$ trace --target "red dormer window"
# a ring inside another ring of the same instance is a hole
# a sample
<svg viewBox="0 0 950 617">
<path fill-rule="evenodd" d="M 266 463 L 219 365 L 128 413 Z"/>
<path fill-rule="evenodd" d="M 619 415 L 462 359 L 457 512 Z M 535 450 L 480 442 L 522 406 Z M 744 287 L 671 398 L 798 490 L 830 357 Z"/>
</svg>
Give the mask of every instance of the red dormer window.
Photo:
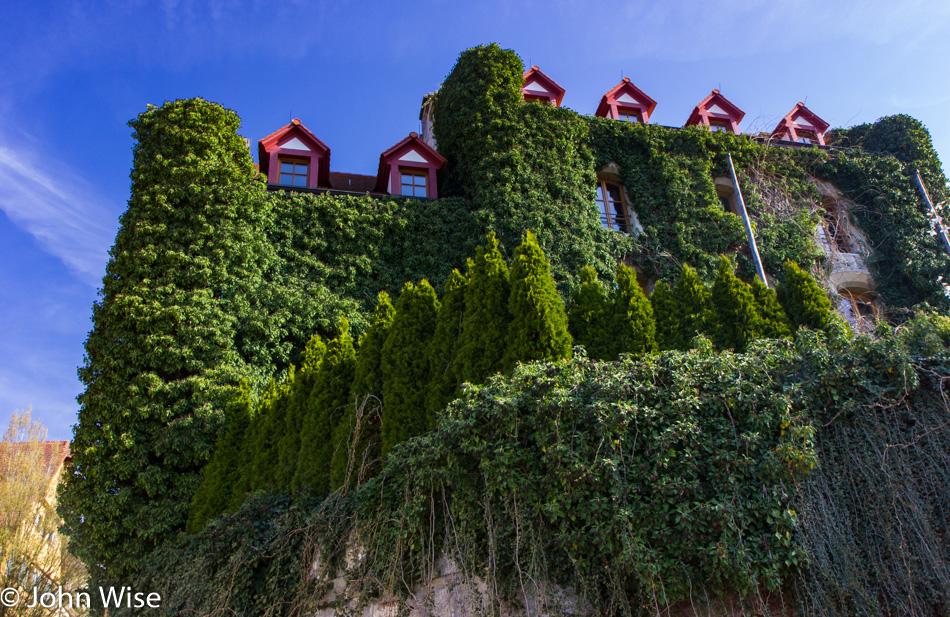
<svg viewBox="0 0 950 617">
<path fill-rule="evenodd" d="M 308 186 L 309 172 L 309 162 L 301 160 L 297 160 L 282 158 L 280 159 L 280 171 L 279 184 L 287 186 L 295 186 L 304 187 Z"/>
<path fill-rule="evenodd" d="M 268 184 L 273 185 L 302 188 L 329 188 L 329 165 L 330 149 L 301 124 L 297 118 L 290 123 L 259 141 L 259 166 L 262 173 L 266 175 Z"/>
<path fill-rule="evenodd" d="M 618 115 L 618 120 L 627 122 L 640 123 L 642 122 L 639 110 L 625 109 L 621 109 L 617 111 Z"/>
<path fill-rule="evenodd" d="M 422 197 L 423 198 L 427 197 L 427 172 L 423 170 L 400 168 L 399 171 L 401 180 L 400 185 L 400 194 L 406 196 Z"/>
<path fill-rule="evenodd" d="M 540 102 L 559 107 L 566 90 L 545 74 L 536 66 L 532 66 L 530 70 L 526 71 L 523 76 L 524 80 L 522 90 L 523 97 L 526 102 Z"/>
<path fill-rule="evenodd" d="M 800 102 L 778 123 L 772 134 L 773 138 L 807 144 L 825 145 L 824 134 L 830 125 L 812 112 Z"/>
<path fill-rule="evenodd" d="M 631 82 L 628 78 L 624 78 L 622 82 L 606 93 L 602 98 L 595 115 L 599 117 L 610 118 L 621 121 L 641 123 L 649 123 L 649 118 L 656 106 L 656 102 Z"/>
<path fill-rule="evenodd" d="M 734 105 L 717 90 L 713 90 L 693 111 L 687 121 L 685 126 L 705 126 L 714 131 L 725 131 L 739 134 L 738 125 L 746 113 Z"/>
<path fill-rule="evenodd" d="M 446 160 L 417 135 L 414 131 L 409 136 L 381 154 L 375 192 L 422 198 L 438 198 L 438 174 L 445 164 Z"/>
</svg>

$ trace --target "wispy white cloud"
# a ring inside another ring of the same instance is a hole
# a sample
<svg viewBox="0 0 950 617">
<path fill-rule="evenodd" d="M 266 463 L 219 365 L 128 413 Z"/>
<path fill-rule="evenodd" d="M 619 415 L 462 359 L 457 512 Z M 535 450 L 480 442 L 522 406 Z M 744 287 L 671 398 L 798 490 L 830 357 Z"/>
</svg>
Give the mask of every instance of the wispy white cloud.
<svg viewBox="0 0 950 617">
<path fill-rule="evenodd" d="M 638 1 L 620 5 L 612 4 L 596 7 L 580 0 L 558 0 L 556 4 L 563 16 L 577 18 L 586 13 L 586 22 L 601 28 L 609 22 L 617 37 L 604 37 L 603 42 L 613 52 L 680 61 L 688 61 L 743 57 L 765 51 L 785 52 L 813 45 L 843 44 L 892 45 L 895 53 L 917 47 L 947 26 L 950 21 L 950 3 L 937 3 L 930 0 L 908 0 L 898 6 L 889 0 L 863 0 L 859 2 L 829 2 L 825 0 L 792 0 L 778 3 L 773 0 L 724 0 L 714 3 L 702 0 L 656 3 Z M 621 35 L 626 30 L 631 36 Z"/>
<path fill-rule="evenodd" d="M 25 139 L 13 141 L 0 134 L 0 208 L 14 224 L 33 236 L 44 250 L 60 259 L 85 283 L 96 286 L 101 279 L 117 224 L 113 208 L 109 208 L 83 180 L 70 171 L 67 165 L 24 145 Z"/>
</svg>

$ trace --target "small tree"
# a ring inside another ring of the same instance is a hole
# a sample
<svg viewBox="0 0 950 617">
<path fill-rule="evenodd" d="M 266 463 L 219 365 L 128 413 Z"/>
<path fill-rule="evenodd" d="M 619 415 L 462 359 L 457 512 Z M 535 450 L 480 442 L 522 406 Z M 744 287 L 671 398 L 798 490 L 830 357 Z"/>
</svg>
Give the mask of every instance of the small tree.
<svg viewBox="0 0 950 617">
<path fill-rule="evenodd" d="M 673 298 L 676 305 L 677 327 L 676 334 L 673 338 L 671 348 L 685 351 L 691 348 L 691 343 L 696 336 L 708 332 L 710 318 L 710 293 L 705 284 L 701 281 L 697 272 L 691 266 L 685 265 L 673 291 Z"/>
<path fill-rule="evenodd" d="M 62 519 L 55 512 L 56 491 L 65 458 L 69 453 L 68 442 L 46 441 L 47 430 L 38 422 L 32 422 L 29 409 L 23 413 L 14 413 L 0 445 L 0 589 L 17 589 L 23 601 L 8 614 L 26 617 L 48 616 L 52 612 L 39 606 L 29 607 L 34 588 L 58 589 L 61 585 L 66 593 L 83 588 L 85 573 L 82 563 L 70 553 L 68 538 L 56 535 Z M 0 607 L 1 616 L 6 608 Z"/>
<path fill-rule="evenodd" d="M 573 295 L 573 300 L 569 315 L 569 328 L 575 344 L 584 346 L 590 358 L 601 360 L 611 359 L 612 338 L 610 305 L 606 292 L 597 277 L 596 270 L 590 266 L 586 266 L 581 270 L 580 283 Z"/>
<path fill-rule="evenodd" d="M 252 419 L 253 406 L 250 387 L 245 380 L 225 409 L 225 428 L 215 447 L 212 457 L 204 471 L 201 484 L 192 500 L 186 529 L 187 533 L 196 533 L 202 529 L 209 520 L 229 510 L 235 488 L 241 484 L 242 462 L 246 453 L 243 448 L 247 431 Z"/>
<path fill-rule="evenodd" d="M 506 370 L 510 370 L 519 362 L 538 360 L 554 360 L 571 357 L 572 339 L 568 329 L 568 321 L 564 306 L 550 272 L 550 266 L 535 236 L 530 230 L 526 230 L 522 244 L 516 248 L 511 273 L 511 290 L 509 307 L 512 318 L 509 328 L 508 343 L 503 365 Z"/>
<path fill-rule="evenodd" d="M 616 353 L 631 353 L 635 354 L 648 353 L 657 351 L 656 335 L 656 326 L 652 306 L 640 287 L 633 269 L 622 263 L 618 267 L 616 275 L 617 287 L 613 296 L 614 337 Z"/>
<path fill-rule="evenodd" d="M 280 442 L 284 436 L 287 424 L 287 415 L 290 409 L 291 397 L 296 377 L 295 367 L 290 364 L 281 381 L 271 379 L 258 402 L 253 424 L 248 431 L 249 438 L 245 447 L 245 454 L 250 457 L 250 469 L 248 475 L 248 493 L 259 490 L 272 491 L 285 489 L 277 483 Z"/>
<path fill-rule="evenodd" d="M 318 372 L 327 348 L 319 335 L 315 333 L 309 340 L 303 352 L 301 369 L 297 373 L 289 395 L 285 420 L 285 428 L 279 442 L 277 456 L 277 466 L 275 474 L 275 487 L 282 492 L 290 492 L 293 480 L 298 464 L 304 419 L 313 411 L 311 407 L 314 402 L 313 396 Z"/>
<path fill-rule="evenodd" d="M 429 350 L 431 381 L 429 392 L 427 396 L 427 407 L 430 417 L 434 419 L 435 415 L 445 407 L 457 394 L 460 381 L 454 370 L 452 361 L 457 351 L 464 313 L 464 300 L 467 280 L 457 269 L 452 271 L 446 285 L 438 315 L 434 335 L 430 343 Z"/>
<path fill-rule="evenodd" d="M 785 338 L 791 335 L 786 314 L 779 302 L 775 291 L 769 288 L 759 279 L 755 277 L 751 287 L 758 316 L 758 320 L 755 329 L 756 336 L 768 338 Z"/>
<path fill-rule="evenodd" d="M 374 463 L 380 456 L 381 422 L 381 405 L 383 385 L 382 364 L 382 350 L 393 323 L 395 311 L 387 292 L 383 291 L 378 294 L 378 298 L 369 330 L 360 337 L 353 383 L 351 390 L 351 398 L 354 404 L 347 406 L 346 414 L 334 437 L 335 446 L 331 474 L 331 489 L 336 489 L 346 484 L 350 460 L 354 462 L 359 472 L 351 478 L 350 486 L 364 478 L 374 475 L 376 470 Z"/>
<path fill-rule="evenodd" d="M 426 352 L 434 330 L 439 306 L 435 291 L 427 281 L 423 280 L 418 286 L 406 283 L 397 301 L 395 317 L 388 337 L 383 347 L 382 362 L 383 382 L 382 454 L 386 455 L 398 443 L 429 429 L 429 418 L 425 406 L 427 390 L 430 379 L 430 364 Z"/>
<path fill-rule="evenodd" d="M 793 261 L 786 262 L 784 283 L 779 287 L 778 298 L 788 317 L 793 329 L 805 327 L 817 330 L 824 330 L 828 328 L 832 318 L 830 301 L 825 293 L 811 275 L 804 271 Z"/>
<path fill-rule="evenodd" d="M 649 299 L 653 310 L 656 326 L 656 340 L 659 349 L 664 350 L 678 349 L 677 344 L 679 333 L 679 319 L 677 306 L 671 289 L 664 281 L 658 281 Z"/>
<path fill-rule="evenodd" d="M 350 393 L 356 366 L 356 354 L 347 319 L 341 318 L 337 335 L 327 346 L 327 350 L 316 376 L 315 384 L 310 399 L 308 415 L 304 417 L 301 435 L 301 446 L 296 469 L 291 485 L 293 491 L 307 491 L 315 495 L 327 495 L 330 487 L 330 469 L 334 445 L 332 437 L 345 412 L 345 408 L 351 401 Z"/>
<path fill-rule="evenodd" d="M 487 237 L 485 245 L 478 248 L 474 259 L 469 261 L 465 294 L 465 309 L 457 353 L 452 365 L 452 371 L 460 382 L 480 383 L 490 375 L 501 370 L 506 344 L 508 329 L 511 319 L 509 308 L 510 285 L 508 268 L 499 249 L 499 242 L 492 231 Z"/>
<path fill-rule="evenodd" d="M 735 276 L 731 260 L 722 255 L 711 293 L 712 339 L 719 349 L 732 349 L 737 352 L 744 351 L 748 342 L 755 333 L 755 328 L 759 318 L 755 306 L 755 301 L 750 287 Z"/>
</svg>

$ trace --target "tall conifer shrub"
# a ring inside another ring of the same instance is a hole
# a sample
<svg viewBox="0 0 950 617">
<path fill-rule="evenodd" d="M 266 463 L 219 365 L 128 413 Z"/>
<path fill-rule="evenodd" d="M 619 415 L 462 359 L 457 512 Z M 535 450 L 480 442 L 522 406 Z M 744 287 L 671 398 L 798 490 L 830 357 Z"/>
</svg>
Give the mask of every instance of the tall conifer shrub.
<svg viewBox="0 0 950 617">
<path fill-rule="evenodd" d="M 363 470 L 363 463 L 370 464 L 378 460 L 380 455 L 382 395 L 383 387 L 382 362 L 382 350 L 396 314 L 388 293 L 383 291 L 378 294 L 378 298 L 369 330 L 359 338 L 357 360 L 351 392 L 352 405 L 348 405 L 345 417 L 338 426 L 334 439 L 334 450 L 331 473 L 331 490 L 344 486 L 351 454 L 355 472 L 362 470 L 366 478 L 377 470 L 374 464 Z M 359 473 L 351 478 L 351 484 L 359 480 Z"/>
<path fill-rule="evenodd" d="M 451 368 L 459 382 L 481 383 L 490 375 L 501 370 L 507 339 L 508 327 L 511 320 L 509 307 L 510 285 L 508 268 L 499 249 L 499 242 L 492 231 L 487 237 L 485 245 L 478 248 L 474 259 L 469 262 L 465 295 L 465 307 L 457 354 Z"/>
<path fill-rule="evenodd" d="M 611 331 L 612 322 L 609 301 L 605 290 L 597 278 L 596 270 L 590 266 L 586 266 L 581 270 L 580 283 L 573 295 L 572 305 L 569 312 L 569 328 L 575 344 L 584 346 L 590 358 L 601 360 L 612 359 L 611 350 L 613 335 Z"/>
<path fill-rule="evenodd" d="M 356 355 L 347 319 L 343 318 L 340 322 L 337 335 L 327 346 L 326 352 L 317 373 L 308 411 L 303 420 L 300 451 L 291 487 L 295 491 L 306 491 L 315 495 L 324 495 L 329 492 L 331 472 L 330 468 L 334 446 L 332 438 L 334 431 L 344 415 L 346 406 L 352 401 L 350 394 L 356 366 Z"/>
<path fill-rule="evenodd" d="M 460 381 L 453 367 L 453 360 L 457 351 L 464 313 L 464 303 L 467 280 L 458 270 L 453 270 L 446 284 L 437 319 L 434 335 L 429 347 L 431 382 L 427 400 L 427 407 L 430 417 L 434 419 L 435 415 L 447 405 L 456 395 Z"/>
<path fill-rule="evenodd" d="M 285 415 L 285 426 L 278 444 L 277 463 L 275 474 L 275 487 L 282 492 L 290 492 L 293 478 L 297 467 L 304 418 L 308 416 L 313 402 L 313 393 L 319 368 L 326 351 L 326 346 L 319 335 L 314 334 L 308 341 L 303 353 L 301 369 L 297 373 L 287 401 L 287 411 Z"/>
<path fill-rule="evenodd" d="M 571 357 L 572 339 L 568 329 L 568 321 L 564 306 L 551 276 L 549 264 L 534 234 L 528 229 L 520 246 L 516 248 L 511 273 L 511 289 L 509 305 L 512 318 L 508 331 L 508 342 L 503 364 L 506 371 L 510 371 L 517 363 L 538 360 L 555 360 Z"/>
<path fill-rule="evenodd" d="M 708 332 L 710 318 L 710 292 L 700 278 L 696 270 L 686 264 L 673 290 L 673 299 L 676 305 L 677 317 L 677 328 L 671 348 L 684 351 L 690 349 L 691 341 L 698 335 Z"/>
<path fill-rule="evenodd" d="M 713 341 L 720 350 L 731 349 L 737 352 L 744 351 L 748 342 L 754 335 L 759 318 L 756 310 L 755 301 L 750 287 L 734 275 L 732 263 L 727 256 L 721 256 L 716 278 L 712 286 L 711 299 L 711 333 Z"/>
<path fill-rule="evenodd" d="M 811 275 L 800 268 L 795 262 L 788 261 L 785 268 L 785 279 L 778 291 L 778 298 L 784 308 L 793 328 L 805 327 L 817 330 L 824 330 L 829 326 L 831 319 L 831 305 L 830 301 L 825 293 Z"/>
<path fill-rule="evenodd" d="M 775 291 L 769 288 L 759 279 L 755 278 L 752 283 L 751 287 L 759 320 L 755 328 L 757 336 L 769 338 L 785 338 L 791 335 L 787 317 L 777 298 Z"/>
<path fill-rule="evenodd" d="M 659 350 L 666 350 L 677 349 L 677 343 L 679 336 L 679 317 L 676 303 L 671 288 L 663 281 L 658 281 L 649 299 L 653 310 L 656 326 L 656 339 Z"/>
<path fill-rule="evenodd" d="M 284 383 L 290 376 L 290 382 L 296 381 L 292 364 L 283 375 L 269 379 L 253 406 L 250 422 L 245 432 L 241 447 L 242 455 L 237 480 L 230 490 L 227 511 L 237 510 L 251 492 L 258 490 L 277 490 L 278 486 L 273 481 L 271 459 L 273 448 L 272 442 L 277 432 L 269 429 L 278 413 L 283 417 L 285 402 L 282 398 L 291 388 L 284 388 Z M 281 406 L 276 413 L 275 406 Z M 265 449 L 268 453 L 260 454 Z"/>
<path fill-rule="evenodd" d="M 382 442 L 382 454 L 386 455 L 397 444 L 429 429 L 429 419 L 425 406 L 430 374 L 430 363 L 426 352 L 434 331 L 439 305 L 434 288 L 424 279 L 418 286 L 406 282 L 396 304 L 396 313 L 382 352 L 383 392 Z"/>
<path fill-rule="evenodd" d="M 652 306 L 637 282 L 635 271 L 621 262 L 618 267 L 616 274 L 617 287 L 613 295 L 612 310 L 614 319 L 613 330 L 616 353 L 629 353 L 638 354 L 658 351 L 655 337 L 656 327 Z"/>
<path fill-rule="evenodd" d="M 253 404 L 249 385 L 245 381 L 236 392 L 234 397 L 225 410 L 225 430 L 217 442 L 212 458 L 205 468 L 201 485 L 192 500 L 186 530 L 190 533 L 196 533 L 202 529 L 209 520 L 229 509 L 229 505 L 234 487 L 240 483 L 242 463 L 245 457 L 244 446 L 245 435 L 252 418 Z"/>
</svg>

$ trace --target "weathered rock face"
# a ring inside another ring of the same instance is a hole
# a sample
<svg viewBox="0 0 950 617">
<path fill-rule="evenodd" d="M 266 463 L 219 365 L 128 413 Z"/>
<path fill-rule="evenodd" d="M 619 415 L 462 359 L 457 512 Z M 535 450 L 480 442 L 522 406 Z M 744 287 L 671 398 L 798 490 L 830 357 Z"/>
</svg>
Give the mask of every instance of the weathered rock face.
<svg viewBox="0 0 950 617">
<path fill-rule="evenodd" d="M 469 577 L 457 567 L 456 561 L 443 557 L 436 564 L 435 573 L 426 584 L 416 586 L 408 598 L 401 598 L 391 595 L 367 601 L 360 601 L 359 581 L 350 580 L 340 571 L 330 582 L 330 591 L 318 603 L 320 607 L 312 613 L 312 617 L 406 617 L 474 617 L 484 615 L 496 615 L 500 617 L 545 616 L 586 617 L 595 613 L 571 590 L 544 583 L 539 584 L 541 592 L 526 592 L 524 605 L 518 606 L 500 600 L 485 580 L 477 576 Z"/>
<path fill-rule="evenodd" d="M 522 602 L 516 603 L 501 600 L 485 580 L 477 576 L 469 577 L 458 568 L 455 561 L 444 557 L 437 562 L 435 573 L 426 584 L 415 586 L 408 599 L 391 595 L 375 599 L 360 600 L 359 581 L 348 579 L 343 572 L 338 572 L 333 580 L 328 580 L 329 590 L 318 602 L 318 607 L 310 616 L 315 617 L 477 617 L 488 615 L 499 617 L 592 617 L 597 614 L 574 590 L 542 582 L 536 584 L 527 582 Z M 666 617 L 748 617 L 766 615 L 773 617 L 797 617 L 791 599 L 780 594 L 761 593 L 755 596 L 741 599 L 730 597 L 716 600 L 711 603 L 681 603 L 667 607 L 656 606 L 653 612 Z M 318 562 L 315 566 L 315 572 L 320 569 Z"/>
</svg>

